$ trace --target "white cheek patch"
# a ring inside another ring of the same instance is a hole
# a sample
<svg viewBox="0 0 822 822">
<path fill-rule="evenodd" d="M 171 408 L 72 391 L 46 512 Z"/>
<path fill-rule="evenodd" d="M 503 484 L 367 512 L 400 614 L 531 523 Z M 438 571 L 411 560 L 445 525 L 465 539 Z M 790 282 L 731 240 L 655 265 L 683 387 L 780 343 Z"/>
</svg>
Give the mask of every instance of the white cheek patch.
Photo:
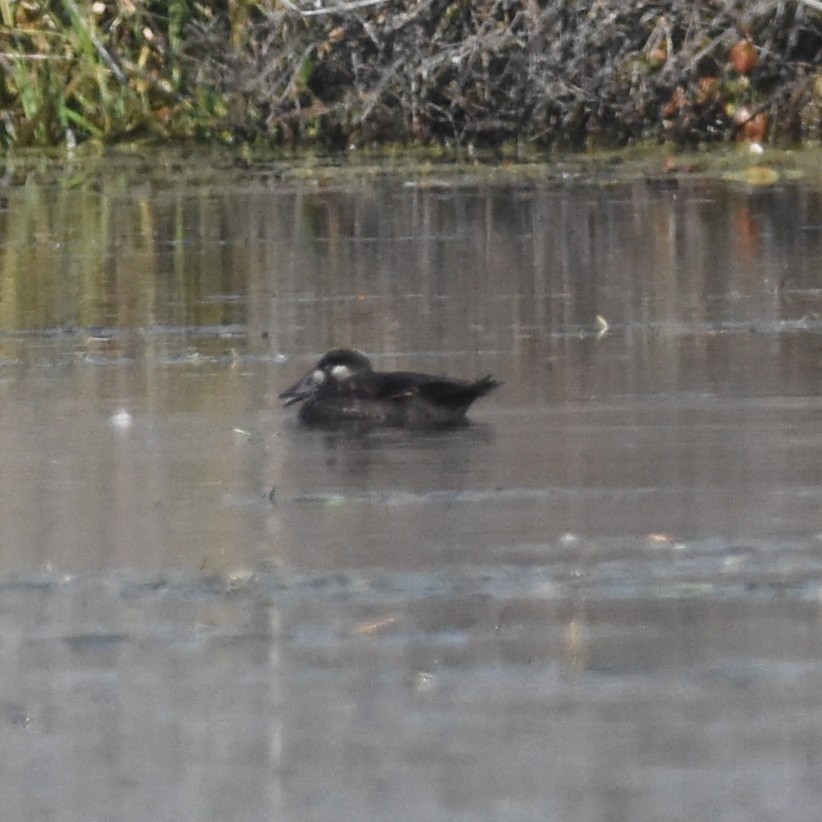
<svg viewBox="0 0 822 822">
<path fill-rule="evenodd" d="M 349 368 L 342 364 L 340 364 L 333 367 L 330 372 L 331 376 L 340 381 L 345 380 L 349 378 L 351 373 Z"/>
<path fill-rule="evenodd" d="M 326 377 L 325 373 L 321 369 L 316 369 L 312 375 L 312 379 L 315 385 L 321 385 L 325 381 Z"/>
</svg>

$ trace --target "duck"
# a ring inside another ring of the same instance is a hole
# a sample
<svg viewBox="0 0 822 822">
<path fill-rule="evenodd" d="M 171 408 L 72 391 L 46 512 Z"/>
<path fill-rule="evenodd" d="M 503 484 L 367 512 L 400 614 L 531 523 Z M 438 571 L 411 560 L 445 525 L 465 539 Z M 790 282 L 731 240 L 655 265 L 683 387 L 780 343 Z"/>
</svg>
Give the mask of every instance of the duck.
<svg viewBox="0 0 822 822">
<path fill-rule="evenodd" d="M 446 427 L 467 423 L 466 413 L 473 402 L 502 385 L 490 375 L 472 381 L 409 371 L 375 372 L 369 358 L 359 351 L 340 348 L 325 353 L 310 371 L 278 396 L 287 407 L 300 402 L 299 420 L 308 426 L 333 427 L 346 423 L 415 428 Z"/>
</svg>

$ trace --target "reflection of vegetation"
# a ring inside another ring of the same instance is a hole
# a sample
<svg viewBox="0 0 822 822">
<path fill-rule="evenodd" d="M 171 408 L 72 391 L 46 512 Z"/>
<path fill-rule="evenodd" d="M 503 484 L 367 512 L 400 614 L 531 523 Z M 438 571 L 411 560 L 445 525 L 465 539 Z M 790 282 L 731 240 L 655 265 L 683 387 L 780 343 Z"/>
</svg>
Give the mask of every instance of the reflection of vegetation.
<svg viewBox="0 0 822 822">
<path fill-rule="evenodd" d="M 0 1 L 0 66 L 0 141 L 8 145 L 49 145 L 91 137 L 108 140 L 141 134 L 282 142 L 313 141 L 336 146 L 375 141 L 402 141 L 496 145 L 517 139 L 541 145 L 615 144 L 648 137 L 668 137 L 680 142 L 747 137 L 819 138 L 822 127 L 822 12 L 818 2 L 697 4 L 690 0 L 552 2 L 363 0 L 318 4 L 288 0 L 236 0 L 229 2 L 60 0 L 49 4 Z"/>
<path fill-rule="evenodd" d="M 157 154 L 150 170 L 142 160 L 107 156 L 59 169 L 40 159 L 24 169 L 22 162 L 6 174 L 20 184 L 7 187 L 4 207 L 0 212 L 0 331 L 48 329 L 72 332 L 99 326 L 127 329 L 204 326 L 218 328 L 244 322 L 245 304 L 226 297 L 244 291 L 248 267 L 244 245 L 231 249 L 232 265 L 214 251 L 222 249 L 224 235 L 243 236 L 249 205 L 225 209 L 214 201 L 213 190 L 200 173 L 195 184 Z"/>
<path fill-rule="evenodd" d="M 447 247 L 424 242 L 416 253 L 389 259 L 381 276 L 374 258 L 392 221 L 400 221 L 405 243 L 415 233 L 428 237 L 427 214 L 414 211 L 395 215 L 397 182 L 401 179 L 412 203 L 462 202 L 463 192 L 552 191 L 574 182 L 606 191 L 613 185 L 636 184 L 642 192 L 665 191 L 685 178 L 704 186 L 719 178 L 746 189 L 767 191 L 775 183 L 801 179 L 819 183 L 821 163 L 819 151 L 783 152 L 772 149 L 763 158 L 740 151 L 682 154 L 666 176 L 660 173 L 667 152 L 659 149 L 579 154 L 554 159 L 550 164 L 478 163 L 484 152 L 473 152 L 469 162 L 417 163 L 407 155 L 392 163 L 360 155 L 355 162 L 266 160 L 238 165 L 236 151 L 220 149 L 200 153 L 184 148 L 137 152 L 88 146 L 52 160 L 42 152 L 11 151 L 0 165 L 4 186 L 0 215 L 0 333 L 28 329 L 87 329 L 97 325 L 129 329 L 204 326 L 216 329 L 247 323 L 251 312 L 264 330 L 265 298 L 245 299 L 252 278 L 274 271 L 278 280 L 274 296 L 281 296 L 282 278 L 293 278 L 287 288 L 299 295 L 320 294 L 332 286 L 322 310 L 337 311 L 340 294 L 353 302 L 358 323 L 381 314 L 368 294 L 405 285 L 393 272 L 409 264 L 416 271 L 418 253 L 431 265 L 432 296 L 448 277 L 434 256 Z M 492 245 L 500 254 L 509 233 L 516 243 L 523 230 L 514 223 L 495 236 Z M 299 300 L 284 325 L 301 324 Z M 341 315 L 327 326 L 337 331 L 352 319 Z M 315 350 L 329 348 L 341 341 L 331 334 Z M 454 316 L 446 323 L 460 329 L 462 319 Z M 450 225 L 441 232 L 448 238 L 457 230 Z M 659 230 L 668 239 L 670 225 Z"/>
</svg>

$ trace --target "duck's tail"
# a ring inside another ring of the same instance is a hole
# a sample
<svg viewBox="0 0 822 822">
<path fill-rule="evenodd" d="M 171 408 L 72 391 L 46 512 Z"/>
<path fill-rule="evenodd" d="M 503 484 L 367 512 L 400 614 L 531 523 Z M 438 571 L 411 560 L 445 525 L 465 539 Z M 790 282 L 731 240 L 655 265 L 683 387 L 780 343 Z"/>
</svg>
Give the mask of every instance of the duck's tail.
<svg viewBox="0 0 822 822">
<path fill-rule="evenodd" d="M 503 383 L 495 379 L 489 374 L 475 381 L 472 385 L 474 395 L 474 399 L 484 396 L 502 385 Z"/>
</svg>

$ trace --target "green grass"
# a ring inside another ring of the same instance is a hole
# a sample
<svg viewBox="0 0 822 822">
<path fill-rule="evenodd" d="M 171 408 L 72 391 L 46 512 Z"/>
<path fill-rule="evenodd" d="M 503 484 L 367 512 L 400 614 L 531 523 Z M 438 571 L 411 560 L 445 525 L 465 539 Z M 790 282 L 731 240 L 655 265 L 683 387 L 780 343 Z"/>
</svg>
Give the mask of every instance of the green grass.
<svg viewBox="0 0 822 822">
<path fill-rule="evenodd" d="M 140 134 L 168 136 L 169 112 L 181 106 L 179 62 L 171 56 L 172 49 L 179 47 L 188 4 L 181 0 L 160 5 L 163 14 L 151 11 L 151 5 L 137 1 L 133 4 L 92 3 L 87 0 L 64 0 L 51 4 L 11 4 L 9 0 L 0 0 L 3 28 L 0 32 L 0 102 L 4 111 L 0 117 L 0 143 L 6 147 L 45 146 L 74 143 L 85 138 L 112 141 Z"/>
</svg>

